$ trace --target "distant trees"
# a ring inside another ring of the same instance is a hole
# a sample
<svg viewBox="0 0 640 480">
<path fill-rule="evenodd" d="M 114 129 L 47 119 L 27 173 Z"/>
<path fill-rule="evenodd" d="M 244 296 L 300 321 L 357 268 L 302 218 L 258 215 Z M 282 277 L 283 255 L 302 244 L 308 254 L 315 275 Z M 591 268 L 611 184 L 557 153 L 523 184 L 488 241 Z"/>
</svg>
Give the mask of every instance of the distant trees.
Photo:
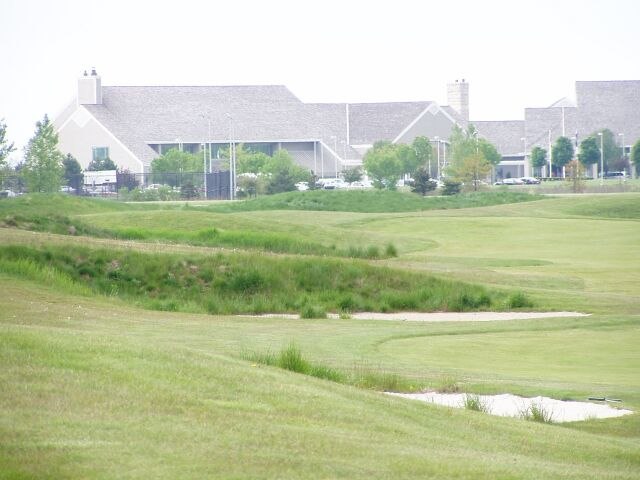
<svg viewBox="0 0 640 480">
<path fill-rule="evenodd" d="M 345 182 L 350 183 L 358 182 L 362 180 L 363 175 L 362 170 L 358 167 L 354 167 L 352 168 L 348 168 L 343 170 L 342 175 Z"/>
<path fill-rule="evenodd" d="M 414 178 L 412 188 L 412 192 L 420 194 L 424 196 L 430 191 L 434 190 L 438 184 L 433 180 L 432 180 L 428 171 L 428 168 L 423 166 L 417 169 L 413 177 Z"/>
<path fill-rule="evenodd" d="M 53 131 L 53 126 L 46 114 L 42 121 L 36 122 L 36 130 L 34 135 L 29 141 L 25 151 L 25 163 L 22 171 L 27 187 L 30 192 L 57 192 L 60 188 L 64 171 L 63 163 L 64 157 L 57 147 L 58 143 L 58 135 Z"/>
<path fill-rule="evenodd" d="M 93 159 L 88 165 L 86 169 L 88 171 L 96 171 L 113 170 L 117 170 L 116 164 L 108 157 L 102 159 Z"/>
<path fill-rule="evenodd" d="M 596 164 L 600 160 L 601 154 L 597 139 L 593 135 L 583 140 L 580 144 L 580 153 L 578 154 L 578 158 L 581 164 L 585 166 Z"/>
<path fill-rule="evenodd" d="M 534 168 L 540 169 L 547 165 L 547 151 L 539 146 L 535 146 L 530 152 L 530 156 L 531 166 Z"/>
<path fill-rule="evenodd" d="M 561 169 L 567 165 L 572 159 L 574 155 L 574 149 L 572 141 L 568 137 L 560 136 L 556 141 L 552 148 L 552 164 L 556 167 Z"/>
<path fill-rule="evenodd" d="M 630 161 L 633 166 L 635 166 L 636 170 L 636 171 L 640 171 L 640 140 L 639 140 L 632 146 Z"/>
<path fill-rule="evenodd" d="M 452 179 L 458 182 L 462 182 L 476 190 L 478 188 L 480 181 L 487 177 L 491 171 L 493 167 L 501 161 L 501 157 L 495 146 L 485 139 L 480 137 L 477 131 L 473 125 L 469 125 L 465 131 L 458 126 L 455 126 L 450 137 L 450 149 L 451 153 L 450 162 L 447 172 Z"/>
<path fill-rule="evenodd" d="M 7 126 L 3 118 L 0 122 L 0 167 L 3 167 L 9 154 L 15 151 L 14 143 L 9 143 L 6 137 L 7 131 Z"/>
<path fill-rule="evenodd" d="M 63 177 L 65 184 L 74 188 L 78 190 L 82 184 L 82 169 L 78 161 L 71 154 L 67 154 L 63 161 L 63 169 L 64 167 Z"/>
<path fill-rule="evenodd" d="M 398 152 L 398 146 L 387 142 L 377 142 L 365 155 L 363 159 L 363 164 L 368 176 L 372 179 L 374 187 L 380 189 L 384 189 L 395 190 L 398 181 L 402 175 L 404 168 Z"/>
</svg>

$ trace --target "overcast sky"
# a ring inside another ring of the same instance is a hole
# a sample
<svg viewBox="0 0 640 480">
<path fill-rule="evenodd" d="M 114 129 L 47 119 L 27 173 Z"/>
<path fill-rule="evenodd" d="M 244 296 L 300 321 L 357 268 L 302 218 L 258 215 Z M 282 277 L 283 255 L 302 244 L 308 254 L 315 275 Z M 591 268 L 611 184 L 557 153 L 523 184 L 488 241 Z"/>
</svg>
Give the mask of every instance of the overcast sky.
<svg viewBox="0 0 640 480">
<path fill-rule="evenodd" d="M 523 119 L 523 108 L 547 106 L 564 96 L 573 96 L 575 80 L 640 79 L 640 2 L 636 0 L 533 0 L 525 2 L 492 0 L 419 1 L 249 0 L 210 1 L 32 0 L 0 0 L 0 118 L 7 122 L 9 138 L 20 147 L 13 160 L 22 159 L 22 148 L 46 112 L 52 118 L 74 98 L 77 77 L 95 65 L 105 85 L 201 85 L 284 84 L 304 102 L 363 102 L 433 100 L 446 105 L 446 83 L 464 78 L 470 83 L 471 120 Z"/>
</svg>

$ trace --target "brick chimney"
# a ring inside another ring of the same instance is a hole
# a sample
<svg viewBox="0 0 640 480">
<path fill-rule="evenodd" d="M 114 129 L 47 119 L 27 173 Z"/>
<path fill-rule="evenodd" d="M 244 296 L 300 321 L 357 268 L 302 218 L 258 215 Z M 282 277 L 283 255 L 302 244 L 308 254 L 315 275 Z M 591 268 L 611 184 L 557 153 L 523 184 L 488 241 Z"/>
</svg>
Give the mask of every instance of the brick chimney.
<svg viewBox="0 0 640 480">
<path fill-rule="evenodd" d="M 78 79 L 78 104 L 85 105 L 93 105 L 102 104 L 102 95 L 101 78 L 96 71 L 94 67 L 88 75 L 85 69 L 83 76 Z"/>
<path fill-rule="evenodd" d="M 469 83 L 462 79 L 461 81 L 457 80 L 453 83 L 449 83 L 447 86 L 447 98 L 449 106 L 456 110 L 467 123 L 469 120 Z"/>
</svg>

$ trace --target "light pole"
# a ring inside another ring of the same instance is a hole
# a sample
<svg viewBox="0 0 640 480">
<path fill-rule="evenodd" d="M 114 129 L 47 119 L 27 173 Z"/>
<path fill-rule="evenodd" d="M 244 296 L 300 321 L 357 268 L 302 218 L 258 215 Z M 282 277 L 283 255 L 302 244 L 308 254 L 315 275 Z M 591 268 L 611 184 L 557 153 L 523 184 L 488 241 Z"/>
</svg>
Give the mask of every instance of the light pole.
<svg viewBox="0 0 640 480">
<path fill-rule="evenodd" d="M 436 142 L 437 150 L 437 177 L 439 181 L 441 176 L 440 163 L 440 150 L 439 146 L 440 144 L 440 140 L 439 136 L 435 136 L 434 138 Z M 428 173 L 431 174 L 431 172 Z"/>
<path fill-rule="evenodd" d="M 621 138 L 622 160 L 624 161 L 626 157 L 625 153 L 624 138 L 624 133 L 620 133 L 617 135 L 621 137 Z"/>
<path fill-rule="evenodd" d="M 523 158 L 524 162 L 523 169 L 523 176 L 529 176 L 528 174 L 527 161 L 527 142 L 526 137 L 522 137 L 521 140 L 523 142 L 524 146 Z"/>
<path fill-rule="evenodd" d="M 600 185 L 603 186 L 604 172 L 604 160 L 603 139 L 603 132 L 598 132 L 598 136 L 600 136 L 600 144 L 601 142 L 600 149 L 601 153 L 600 172 Z"/>
</svg>

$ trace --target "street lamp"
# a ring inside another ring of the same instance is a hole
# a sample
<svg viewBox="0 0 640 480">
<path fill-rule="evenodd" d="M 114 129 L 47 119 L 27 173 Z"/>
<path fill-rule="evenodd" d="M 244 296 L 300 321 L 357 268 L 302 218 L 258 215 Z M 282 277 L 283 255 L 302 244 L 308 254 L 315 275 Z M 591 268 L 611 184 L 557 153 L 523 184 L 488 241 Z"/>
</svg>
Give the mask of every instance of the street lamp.
<svg viewBox="0 0 640 480">
<path fill-rule="evenodd" d="M 604 135 L 603 137 L 603 132 L 598 132 L 598 136 L 600 136 L 600 140 L 601 146 L 600 151 L 601 149 L 601 160 L 600 164 L 601 169 L 600 176 L 600 185 L 603 186 L 604 172 L 604 156 L 603 145 L 603 141 Z"/>
<path fill-rule="evenodd" d="M 440 150 L 439 146 L 440 144 L 440 140 L 439 136 L 435 136 L 434 138 L 437 143 L 437 177 L 439 181 L 441 177 L 440 162 Z M 429 173 L 431 176 L 431 172 L 429 169 Z"/>
<path fill-rule="evenodd" d="M 523 168 L 523 172 L 524 176 L 529 176 L 528 168 L 527 163 L 527 142 L 526 137 L 522 137 L 521 140 L 524 144 L 523 160 L 524 162 Z"/>
</svg>

